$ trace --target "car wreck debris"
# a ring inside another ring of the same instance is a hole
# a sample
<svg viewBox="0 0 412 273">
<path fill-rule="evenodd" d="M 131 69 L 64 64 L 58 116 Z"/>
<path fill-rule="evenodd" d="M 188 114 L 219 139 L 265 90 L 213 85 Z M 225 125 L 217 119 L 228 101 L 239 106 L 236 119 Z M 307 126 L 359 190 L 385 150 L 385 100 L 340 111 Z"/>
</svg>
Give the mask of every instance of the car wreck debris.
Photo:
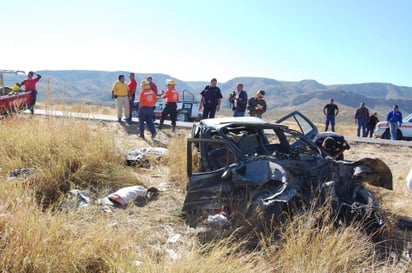
<svg viewBox="0 0 412 273">
<path fill-rule="evenodd" d="M 131 150 L 127 151 L 126 158 L 126 164 L 129 166 L 135 166 L 141 168 L 150 168 L 150 162 L 148 158 L 148 156 L 153 156 L 157 158 L 159 158 L 167 154 L 168 150 L 166 148 L 158 147 L 150 147 L 146 148 L 143 148 Z"/>
<path fill-rule="evenodd" d="M 318 147 L 312 140 L 318 129 L 304 116 L 298 112 L 294 112 L 277 123 L 270 123 L 258 118 L 250 117 L 205 119 L 193 125 L 192 137 L 187 140 L 187 169 L 189 178 L 183 209 L 190 225 L 194 226 L 208 215 L 214 215 L 223 210 L 231 216 L 240 210 L 245 210 L 246 215 L 261 215 L 260 221 L 266 222 L 275 219 L 280 219 L 283 212 L 301 211 L 314 205 L 322 206 L 327 203 L 332 205 L 332 212 L 340 223 L 348 223 L 355 220 L 364 223 L 369 230 L 381 227 L 384 223 L 377 200 L 371 191 L 364 187 L 364 183 L 392 190 L 392 174 L 388 166 L 379 159 L 367 158 L 356 161 L 336 161 Z M 298 125 L 291 124 L 293 119 Z"/>
</svg>

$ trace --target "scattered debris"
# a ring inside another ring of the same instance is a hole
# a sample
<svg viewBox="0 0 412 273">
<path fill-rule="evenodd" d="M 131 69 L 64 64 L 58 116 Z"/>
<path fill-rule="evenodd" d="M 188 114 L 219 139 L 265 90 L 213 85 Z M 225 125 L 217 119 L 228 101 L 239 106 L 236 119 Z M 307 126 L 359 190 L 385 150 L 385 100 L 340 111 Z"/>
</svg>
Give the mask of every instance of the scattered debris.
<svg viewBox="0 0 412 273">
<path fill-rule="evenodd" d="M 14 170 L 9 173 L 8 178 L 14 179 L 15 178 L 19 178 L 21 177 L 26 178 L 33 173 L 35 169 L 33 168 L 21 168 Z"/>
<path fill-rule="evenodd" d="M 151 187 L 147 189 L 145 187 L 138 185 L 139 186 L 134 186 L 126 187 L 122 188 L 115 192 L 110 194 L 108 197 L 109 200 L 115 204 L 120 206 L 123 207 L 127 206 L 128 203 L 135 201 L 142 198 L 146 200 L 151 200 L 155 198 L 158 194 L 159 190 L 157 188 Z"/>
<path fill-rule="evenodd" d="M 78 190 L 79 189 L 74 189 L 69 191 L 66 194 L 66 198 L 62 205 L 63 210 L 64 209 L 74 209 L 81 208 L 89 206 L 90 202 L 90 198 L 89 193 L 88 191 Z"/>
<path fill-rule="evenodd" d="M 89 191 L 74 189 L 67 192 L 65 201 L 63 202 L 62 209 L 74 209 L 87 207 L 91 204 L 96 204 L 102 206 L 102 211 L 107 212 L 112 212 L 111 207 L 117 207 L 122 208 L 126 207 L 129 203 L 134 202 L 138 206 L 143 206 L 149 201 L 156 199 L 158 197 L 159 191 L 156 187 L 151 187 L 147 189 L 143 186 L 137 185 L 139 186 L 134 186 L 126 187 L 122 188 L 117 191 L 112 193 L 107 196 L 93 201 L 90 197 Z"/>
<path fill-rule="evenodd" d="M 150 147 L 146 148 L 142 148 L 128 151 L 126 157 L 126 164 L 129 166 L 134 166 L 142 168 L 150 168 L 150 162 L 148 158 L 146 157 L 149 155 L 159 158 L 165 155 L 169 151 L 165 148 L 159 147 Z"/>
</svg>

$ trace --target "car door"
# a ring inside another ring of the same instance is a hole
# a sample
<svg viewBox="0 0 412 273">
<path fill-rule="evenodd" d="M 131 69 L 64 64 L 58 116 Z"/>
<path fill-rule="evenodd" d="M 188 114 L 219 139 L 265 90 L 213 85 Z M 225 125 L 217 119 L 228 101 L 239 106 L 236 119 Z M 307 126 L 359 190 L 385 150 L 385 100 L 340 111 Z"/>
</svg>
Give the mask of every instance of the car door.
<svg viewBox="0 0 412 273">
<path fill-rule="evenodd" d="M 187 169 L 189 180 L 186 189 L 186 195 L 183 207 L 183 211 L 190 211 L 196 209 L 220 209 L 222 206 L 222 198 L 232 191 L 234 187 L 230 178 L 225 176 L 233 165 L 229 166 L 237 161 L 236 152 L 233 148 L 222 140 L 189 138 L 187 141 Z M 215 163 L 214 153 L 215 151 L 224 159 Z M 205 150 L 202 151 L 202 147 L 212 147 Z M 197 147 L 201 147 L 199 152 Z"/>
<path fill-rule="evenodd" d="M 276 121 L 276 123 L 278 123 L 286 125 L 291 129 L 295 130 L 301 133 L 307 137 L 307 138 L 312 139 L 318 134 L 318 130 L 317 128 L 308 118 L 298 111 L 295 111 L 283 117 Z"/>
</svg>

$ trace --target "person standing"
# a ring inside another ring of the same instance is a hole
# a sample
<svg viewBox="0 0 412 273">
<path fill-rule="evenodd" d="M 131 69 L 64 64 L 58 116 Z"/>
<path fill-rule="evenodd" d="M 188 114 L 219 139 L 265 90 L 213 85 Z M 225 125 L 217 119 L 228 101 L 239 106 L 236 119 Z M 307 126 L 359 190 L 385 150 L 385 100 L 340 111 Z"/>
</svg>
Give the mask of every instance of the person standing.
<svg viewBox="0 0 412 273">
<path fill-rule="evenodd" d="M 263 90 L 259 90 L 258 92 L 257 90 L 256 96 L 249 99 L 247 108 L 249 112 L 249 115 L 257 117 L 262 118 L 263 113 L 266 112 L 267 108 L 265 100 L 264 101 L 265 91 Z"/>
<path fill-rule="evenodd" d="M 325 132 L 328 131 L 329 123 L 331 126 L 332 133 L 333 132 L 335 132 L 335 117 L 338 115 L 339 111 L 338 107 L 335 103 L 334 105 L 334 100 L 332 97 L 330 100 L 330 103 L 325 105 L 323 109 L 323 112 L 326 117 L 325 126 Z"/>
<path fill-rule="evenodd" d="M 233 117 L 241 117 L 245 115 L 248 99 L 246 91 L 243 90 L 243 84 L 239 83 L 238 83 L 236 87 L 237 90 L 232 92 L 234 93 L 230 95 L 229 101 L 233 106 L 232 110 L 234 111 Z"/>
<path fill-rule="evenodd" d="M 387 115 L 387 122 L 389 123 L 390 129 L 391 140 L 397 140 L 398 135 L 397 134 L 398 129 L 402 124 L 402 114 L 398 109 L 398 105 L 394 105 L 393 108 L 393 110 L 389 111 Z"/>
<path fill-rule="evenodd" d="M 199 105 L 199 111 L 203 111 L 202 115 L 202 119 L 213 118 L 215 117 L 215 113 L 219 111 L 220 111 L 220 107 L 222 96 L 223 98 L 221 91 L 219 87 L 217 87 L 217 81 L 214 77 L 209 84 L 211 85 L 207 85 L 201 93 L 201 97 Z"/>
<path fill-rule="evenodd" d="M 363 136 L 361 137 L 366 137 L 367 131 L 366 126 L 367 128 L 367 124 L 369 117 L 369 111 L 366 107 L 364 102 L 361 102 L 360 107 L 357 108 L 355 112 L 354 118 L 357 123 L 357 137 Z M 361 132 L 362 129 L 362 134 Z"/>
<path fill-rule="evenodd" d="M 156 84 L 153 81 L 152 76 L 149 76 L 145 79 L 149 82 L 151 90 L 155 92 L 157 96 L 158 95 L 162 95 L 158 93 L 158 89 Z"/>
<path fill-rule="evenodd" d="M 27 107 L 29 108 L 32 115 L 34 114 L 34 107 L 36 103 L 38 91 L 37 92 L 36 86 L 37 82 L 41 79 L 41 75 L 38 74 L 32 71 L 31 70 L 28 74 L 27 78 L 22 81 L 21 84 L 25 86 L 25 91 L 31 91 L 32 93 L 32 100 L 29 106 Z M 34 75 L 36 75 L 36 78 L 33 78 Z"/>
<path fill-rule="evenodd" d="M 154 108 L 157 98 L 157 94 L 152 90 L 150 86 L 150 82 L 146 80 L 141 80 L 141 91 L 139 95 L 139 109 L 138 113 L 139 123 L 139 136 L 144 139 L 144 134 L 145 122 L 152 135 L 152 139 L 156 137 L 156 132 L 153 121 L 153 116 Z"/>
<path fill-rule="evenodd" d="M 377 112 L 374 113 L 374 114 L 369 117 L 367 125 L 367 132 L 366 136 L 370 135 L 368 136 L 371 138 L 372 138 L 374 130 L 375 130 L 376 125 L 379 121 L 378 117 L 377 116 Z"/>
<path fill-rule="evenodd" d="M 162 94 L 160 93 L 159 95 L 157 86 L 153 81 L 152 76 L 148 76 L 146 79 L 150 84 L 150 86 L 151 90 L 155 92 L 156 96 L 158 96 Z M 157 120 L 156 119 L 156 117 L 154 111 L 153 112 L 153 121 Z M 155 111 L 155 106 L 153 107 L 154 109 Z"/>
<path fill-rule="evenodd" d="M 160 121 L 159 130 L 161 130 L 163 125 L 164 121 L 169 114 L 170 116 L 172 127 L 172 131 L 175 132 L 177 113 L 177 103 L 179 100 L 179 93 L 175 88 L 175 82 L 172 80 L 168 80 L 167 83 L 167 88 L 166 92 L 162 95 L 162 98 L 164 98 L 166 102 L 166 105 L 162 112 L 161 118 Z"/>
<path fill-rule="evenodd" d="M 123 75 L 118 75 L 118 80 L 114 82 L 112 89 L 112 99 L 116 99 L 117 101 L 117 110 L 118 122 L 121 122 L 123 109 L 124 111 L 126 121 L 129 120 L 129 116 L 130 112 L 129 107 L 130 104 L 128 87 L 126 83 L 125 82 L 125 76 Z"/>
<path fill-rule="evenodd" d="M 135 95 L 137 90 L 137 83 L 135 79 L 135 75 L 132 71 L 129 75 L 129 80 L 130 80 L 128 84 L 129 100 L 129 119 L 126 121 L 131 122 L 132 120 L 132 109 L 133 103 L 135 99 Z"/>
</svg>

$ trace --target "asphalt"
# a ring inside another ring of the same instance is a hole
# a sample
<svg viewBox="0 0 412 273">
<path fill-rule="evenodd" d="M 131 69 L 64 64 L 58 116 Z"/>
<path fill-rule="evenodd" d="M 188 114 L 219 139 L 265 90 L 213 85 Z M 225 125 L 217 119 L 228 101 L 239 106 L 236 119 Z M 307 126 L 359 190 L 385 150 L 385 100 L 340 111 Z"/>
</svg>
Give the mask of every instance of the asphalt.
<svg viewBox="0 0 412 273">
<path fill-rule="evenodd" d="M 65 117 L 87 119 L 105 121 L 113 122 L 117 122 L 117 117 L 112 115 L 107 115 L 88 113 L 84 113 L 70 112 L 49 110 L 35 109 L 35 115 L 50 115 L 60 117 Z M 386 145 L 405 146 L 412 147 L 412 141 L 398 140 L 391 140 L 374 138 L 360 137 L 349 137 L 345 136 L 345 138 L 348 142 L 355 143 L 368 143 L 373 144 Z M 192 128 L 194 122 L 177 122 L 176 126 L 182 128 Z M 137 118 L 133 117 L 131 122 L 138 122 Z M 170 121 L 165 121 L 165 124 L 170 124 Z"/>
</svg>

